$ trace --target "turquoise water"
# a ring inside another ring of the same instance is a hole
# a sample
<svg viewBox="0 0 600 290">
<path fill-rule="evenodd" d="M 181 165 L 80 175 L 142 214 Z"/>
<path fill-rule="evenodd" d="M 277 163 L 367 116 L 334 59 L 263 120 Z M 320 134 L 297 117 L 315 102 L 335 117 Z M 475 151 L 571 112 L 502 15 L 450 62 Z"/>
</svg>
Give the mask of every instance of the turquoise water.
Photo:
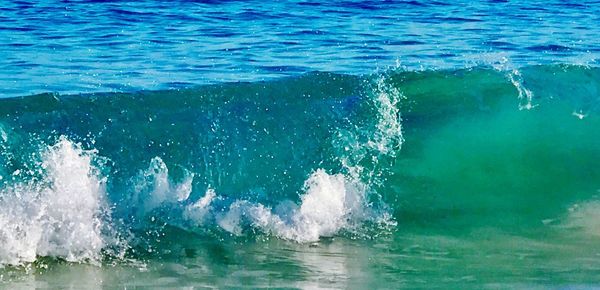
<svg viewBox="0 0 600 290">
<path fill-rule="evenodd" d="M 56 3 L 49 2 L 4 5 L 3 16 L 22 14 L 28 17 L 9 17 L 0 35 L 12 39 L 2 44 L 1 79 L 6 97 L 0 99 L 0 286 L 14 288 L 278 288 L 347 288 L 351 289 L 444 288 L 504 289 L 593 288 L 599 284 L 600 218 L 600 130 L 600 71 L 596 66 L 597 44 L 593 41 L 595 4 L 509 2 L 483 2 L 469 9 L 457 4 L 409 2 L 279 3 L 249 6 L 250 2 L 198 3 L 130 2 L 93 3 L 86 1 Z M 218 36 L 222 45 L 242 46 L 249 58 L 239 58 L 211 47 Z M 177 68 L 184 62 L 175 51 L 185 54 L 185 64 L 218 61 L 221 65 L 191 70 Z M 98 36 L 106 34 L 109 41 L 124 38 L 125 44 L 96 43 Z M 301 37 L 300 47 L 273 41 Z M 485 43 L 497 36 L 507 43 L 493 47 Z M 381 58 L 369 53 L 370 46 L 381 48 Z M 320 33 L 295 33 L 305 26 Z M 159 48 L 151 39 L 170 39 Z M 236 27 L 229 34 L 215 27 Z M 356 33 L 378 28 L 376 35 Z M 338 41 L 338 46 L 323 45 L 325 41 Z M 266 72 L 263 68 L 276 65 L 280 68 Z M 194 38 L 191 33 L 214 33 Z M 44 46 L 54 44 L 59 53 Z M 84 50 L 109 54 L 86 54 Z M 544 25 L 531 27 L 532 20 Z"/>
</svg>

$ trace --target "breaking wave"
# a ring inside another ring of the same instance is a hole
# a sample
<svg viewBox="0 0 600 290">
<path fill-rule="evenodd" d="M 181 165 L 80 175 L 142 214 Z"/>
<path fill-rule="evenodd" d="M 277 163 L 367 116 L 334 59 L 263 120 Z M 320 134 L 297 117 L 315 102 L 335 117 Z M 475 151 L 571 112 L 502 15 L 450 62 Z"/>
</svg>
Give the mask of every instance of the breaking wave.
<svg viewBox="0 0 600 290">
<path fill-rule="evenodd" d="M 181 90 L 63 96 L 48 94 L 0 100 L 0 265 L 22 265 L 45 255 L 73 262 L 101 263 L 106 257 L 136 256 L 134 249 L 153 237 L 149 233 L 171 227 L 212 237 L 274 237 L 303 244 L 341 235 L 368 239 L 413 224 L 445 225 L 450 222 L 473 226 L 479 223 L 499 226 L 513 221 L 523 225 L 561 216 L 572 203 L 589 200 L 600 174 L 593 163 L 598 154 L 599 69 L 576 66 L 540 66 L 508 70 L 480 67 L 454 71 L 392 72 L 364 77 L 319 72 L 271 82 L 221 84 Z M 491 212 L 510 212 L 513 219 L 500 219 Z M 542 209 L 536 206 L 543 197 L 547 205 Z M 575 225 L 579 219 L 577 211 L 570 217 Z M 596 212 L 593 207 L 582 212 Z"/>
</svg>

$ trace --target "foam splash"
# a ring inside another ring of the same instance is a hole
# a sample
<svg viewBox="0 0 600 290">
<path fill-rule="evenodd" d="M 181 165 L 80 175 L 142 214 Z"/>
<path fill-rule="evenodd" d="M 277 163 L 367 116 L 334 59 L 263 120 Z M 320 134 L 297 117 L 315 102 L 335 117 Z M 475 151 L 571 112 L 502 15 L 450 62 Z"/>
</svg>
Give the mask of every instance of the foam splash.
<svg viewBox="0 0 600 290">
<path fill-rule="evenodd" d="M 358 232 L 367 222 L 387 227 L 395 225 L 393 219 L 384 209 L 380 200 L 373 201 L 370 197 L 373 192 L 372 185 L 376 183 L 382 169 L 372 165 L 377 164 L 382 156 L 394 156 L 401 146 L 403 141 L 401 119 L 398 105 L 403 96 L 396 88 L 388 85 L 386 79 L 382 77 L 371 84 L 372 91 L 366 96 L 374 116 L 366 125 L 354 128 L 350 131 L 338 132 L 336 141 L 332 144 L 337 152 L 335 158 L 340 162 L 339 172 L 332 172 L 322 168 L 315 169 L 306 179 L 297 203 L 290 200 L 282 201 L 273 207 L 246 199 L 238 199 L 227 196 L 222 196 L 209 186 L 204 196 L 196 200 L 191 197 L 194 175 L 186 173 L 181 181 L 175 182 L 169 178 L 169 169 L 161 158 L 155 157 L 151 160 L 148 168 L 133 178 L 131 202 L 136 208 L 134 213 L 143 228 L 145 222 L 158 220 L 177 226 L 199 228 L 215 226 L 234 235 L 242 235 L 249 230 L 255 230 L 284 239 L 300 242 L 308 242 L 317 241 L 321 238 L 334 236 L 342 232 Z M 368 163 L 371 170 L 366 170 L 364 162 Z"/>
<path fill-rule="evenodd" d="M 338 157 L 343 169 L 341 173 L 331 174 L 322 169 L 315 170 L 305 182 L 299 205 L 289 202 L 278 205 L 274 211 L 262 205 L 241 201 L 232 204 L 227 212 L 218 218 L 219 226 L 228 231 L 239 235 L 245 218 L 251 225 L 281 238 L 302 242 L 318 241 L 322 237 L 331 237 L 343 231 L 355 231 L 368 222 L 386 226 L 395 226 L 395 221 L 383 210 L 379 210 L 367 198 L 372 191 L 371 186 L 375 182 L 380 173 L 366 170 L 360 163 L 364 160 L 377 164 L 382 156 L 394 156 L 403 143 L 401 120 L 398 104 L 403 97 L 397 89 L 389 85 L 383 76 L 376 80 L 369 98 L 376 109 L 376 122 L 363 128 L 355 128 L 354 132 L 341 132 L 337 134 L 338 140 L 334 143 L 334 147 L 339 147 Z"/>
<path fill-rule="evenodd" d="M 403 142 L 402 120 L 399 107 L 400 100 L 405 98 L 397 88 L 390 86 L 383 76 L 377 80 L 375 89 L 374 104 L 377 109 L 377 121 L 374 130 L 370 131 L 372 135 L 366 145 L 376 150 L 378 154 L 394 156 L 396 152 L 400 149 Z"/>
<path fill-rule="evenodd" d="M 483 62 L 490 65 L 497 71 L 501 72 L 505 72 L 506 77 L 517 90 L 518 94 L 519 106 L 519 110 L 530 110 L 537 106 L 533 104 L 533 99 L 534 95 L 532 91 L 525 87 L 522 74 L 520 70 L 516 68 L 509 58 L 503 55 L 498 55 L 493 57 Z"/>
<path fill-rule="evenodd" d="M 273 208 L 262 204 L 242 199 L 229 200 L 225 197 L 218 195 L 214 189 L 208 188 L 204 196 L 194 202 L 187 197 L 183 200 L 166 197 L 176 195 L 178 186 L 173 182 L 167 180 L 168 186 L 156 183 L 153 192 L 161 192 L 156 196 L 165 197 L 158 204 L 156 198 L 151 198 L 153 207 L 146 215 L 154 217 L 153 210 L 168 209 L 160 212 L 162 220 L 181 226 L 205 227 L 214 224 L 220 228 L 234 235 L 243 235 L 246 230 L 253 229 L 284 239 L 300 242 L 308 242 L 317 241 L 323 237 L 331 237 L 343 231 L 357 231 L 366 221 L 387 226 L 394 225 L 393 219 L 371 207 L 367 199 L 368 188 L 365 184 L 356 181 L 342 174 L 328 174 L 324 169 L 318 169 L 305 181 L 304 192 L 300 197 L 300 203 L 296 204 L 291 201 L 283 201 Z M 163 192 L 159 191 L 167 188 L 171 188 Z M 154 174 L 161 175 L 161 171 Z"/>
<path fill-rule="evenodd" d="M 525 87 L 524 84 L 521 72 L 517 69 L 514 69 L 506 75 L 518 92 L 519 106 L 519 110 L 529 110 L 537 106 L 533 104 L 533 92 Z"/>
<path fill-rule="evenodd" d="M 401 120 L 398 104 L 402 96 L 399 91 L 388 86 L 382 77 L 374 85 L 373 95 L 369 96 L 375 106 L 376 122 L 350 133 L 346 132 L 348 138 L 342 138 L 333 146 L 342 148 L 338 156 L 341 163 L 342 173 L 332 174 L 321 168 L 315 170 L 305 181 L 299 203 L 284 201 L 272 208 L 263 204 L 241 199 L 228 199 L 217 194 L 215 190 L 209 187 L 203 197 L 194 202 L 190 200 L 192 176 L 179 183 L 169 181 L 167 165 L 158 157 L 152 160 L 148 169 L 139 175 L 134 197 L 142 207 L 141 215 L 146 215 L 158 208 L 168 208 L 161 215 L 170 215 L 167 219 L 173 222 L 179 219 L 172 217 L 178 215 L 183 218 L 183 222 L 199 228 L 213 223 L 222 229 L 236 235 L 241 235 L 249 229 L 257 229 L 262 232 L 284 239 L 300 242 L 318 241 L 321 237 L 330 237 L 343 232 L 355 232 L 366 223 L 371 223 L 388 226 L 396 225 L 392 218 L 369 201 L 370 187 L 377 173 L 366 171 L 360 163 L 365 159 L 376 164 L 381 156 L 393 156 L 403 143 Z"/>
<path fill-rule="evenodd" d="M 204 196 L 195 201 L 190 201 L 191 181 L 187 179 L 181 183 L 176 183 L 168 179 L 168 169 L 161 159 L 155 158 L 151 163 L 150 168 L 143 173 L 149 174 L 138 182 L 147 181 L 136 197 L 141 203 L 139 215 L 154 217 L 155 210 L 166 209 L 160 212 L 160 218 L 174 222 L 181 222 L 198 227 L 209 226 L 213 223 L 222 229 L 236 235 L 242 235 L 246 229 L 254 228 L 281 238 L 300 242 L 317 241 L 321 237 L 334 235 L 343 230 L 359 227 L 362 222 L 374 218 L 374 214 L 369 212 L 366 197 L 367 189 L 364 184 L 356 182 L 341 174 L 330 175 L 322 169 L 318 169 L 305 181 L 304 192 L 300 197 L 299 206 L 290 201 L 283 201 L 273 209 L 262 204 L 241 199 L 229 200 L 217 194 L 215 190 L 209 187 Z M 227 206 L 214 206 L 217 201 L 224 202 Z"/>
<path fill-rule="evenodd" d="M 187 200 L 192 192 L 192 185 L 194 174 L 187 175 L 181 183 L 175 183 L 169 180 L 169 171 L 163 160 L 159 157 L 155 157 L 151 161 L 148 169 L 141 172 L 135 180 L 133 197 L 135 205 L 139 205 L 137 215 L 140 217 L 144 216 L 159 207 L 169 204 L 176 204 Z"/>
<path fill-rule="evenodd" d="M 365 221 L 375 217 L 368 210 L 365 197 L 366 192 L 363 185 L 354 183 L 345 176 L 341 174 L 330 175 L 320 168 L 312 174 L 305 182 L 305 192 L 301 197 L 300 206 L 290 202 L 283 203 L 276 207 L 275 211 L 263 205 L 241 200 L 234 202 L 225 213 L 217 216 L 217 222 L 222 229 L 238 235 L 242 233 L 244 223 L 248 222 L 251 226 L 280 238 L 302 242 L 318 241 L 322 237 L 334 236 L 343 230 L 351 230 L 357 228 Z"/>
<path fill-rule="evenodd" d="M 97 169 L 91 164 L 96 152 L 83 149 L 62 136 L 55 145 L 49 147 L 43 154 L 40 170 L 43 174 L 43 179 L 15 184 L 0 190 L 0 265 L 18 265 L 34 261 L 39 256 L 49 256 L 61 258 L 73 262 L 88 261 L 94 263 L 101 259 L 101 250 L 114 240 L 106 234 L 109 225 L 105 219 L 109 213 L 105 201 L 105 179 L 101 177 Z"/>
<path fill-rule="evenodd" d="M 209 216 L 212 209 L 212 205 L 214 201 L 219 199 L 216 193 L 213 188 L 208 188 L 204 196 L 197 201 L 186 206 L 183 213 L 183 218 L 188 221 L 192 222 L 196 226 L 203 225 Z"/>
</svg>

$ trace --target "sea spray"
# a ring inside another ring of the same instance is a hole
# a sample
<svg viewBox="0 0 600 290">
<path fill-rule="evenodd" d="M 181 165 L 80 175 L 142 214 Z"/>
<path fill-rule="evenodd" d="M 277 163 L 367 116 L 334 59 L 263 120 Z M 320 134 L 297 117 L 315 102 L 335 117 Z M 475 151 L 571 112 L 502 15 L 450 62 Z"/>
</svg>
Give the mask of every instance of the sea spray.
<svg viewBox="0 0 600 290">
<path fill-rule="evenodd" d="M 508 78 L 517 90 L 518 92 L 519 105 L 519 109 L 524 110 L 529 110 L 535 107 L 533 103 L 533 95 L 532 91 L 525 87 L 523 83 L 524 83 L 521 73 L 518 69 L 514 69 L 507 74 Z"/>
<path fill-rule="evenodd" d="M 265 204 L 245 198 L 234 198 L 222 195 L 209 186 L 204 196 L 195 199 L 191 197 L 193 175 L 189 176 L 179 183 L 170 180 L 168 168 L 161 158 L 156 157 L 151 160 L 148 169 L 140 172 L 134 180 L 132 203 L 138 207 L 137 218 L 143 220 L 150 217 L 151 222 L 157 219 L 175 226 L 198 228 L 209 228 L 215 226 L 236 235 L 241 235 L 252 229 L 286 239 L 301 242 L 316 241 L 323 237 L 333 236 L 343 231 L 358 233 L 365 223 L 377 224 L 391 226 L 394 222 L 390 215 L 386 213 L 385 206 L 372 187 L 382 173 L 372 171 L 386 169 L 371 167 L 383 157 L 392 157 L 402 144 L 402 134 L 401 121 L 398 104 L 402 96 L 398 90 L 387 84 L 383 77 L 365 87 L 371 89 L 365 93 L 371 116 L 370 120 L 349 130 L 341 131 L 332 134 L 338 137 L 332 144 L 336 154 L 331 161 L 337 161 L 340 173 L 332 173 L 331 169 L 317 168 L 305 180 L 298 203 L 288 200 L 280 201 L 273 206 Z M 338 138 L 344 135 L 351 138 Z M 364 166 L 371 168 L 365 170 Z"/>
<path fill-rule="evenodd" d="M 301 197 L 300 205 L 288 203 L 280 205 L 276 213 L 263 205 L 250 203 L 246 201 L 237 201 L 233 203 L 225 214 L 218 216 L 218 223 L 223 229 L 236 234 L 241 234 L 244 226 L 244 219 L 248 219 L 250 225 L 281 238 L 302 242 L 317 241 L 322 237 L 330 237 L 342 230 L 356 229 L 363 220 L 373 217 L 365 216 L 364 185 L 354 183 L 341 174 L 331 175 L 320 168 L 307 179 L 304 189 L 305 193 Z"/>
<path fill-rule="evenodd" d="M 74 262 L 86 261 L 94 263 L 101 261 L 101 251 L 116 241 L 111 228 L 110 221 L 106 220 L 110 214 L 105 198 L 105 180 L 91 162 L 97 152 L 84 150 L 78 145 L 61 136 L 55 145 L 49 147 L 42 155 L 43 159 L 39 165 L 44 177 L 40 180 L 33 179 L 3 188 L 0 193 L 0 233 L 0 264 L 16 265 L 34 261 L 39 256 L 51 256 Z"/>
<path fill-rule="evenodd" d="M 396 223 L 381 210 L 385 207 L 380 200 L 369 200 L 368 196 L 373 190 L 371 186 L 378 173 L 372 171 L 381 169 L 364 170 L 361 163 L 366 157 L 370 163 L 377 163 L 381 156 L 393 156 L 402 144 L 402 134 L 401 121 L 398 103 L 402 96 L 398 90 L 387 85 L 383 76 L 375 82 L 374 89 L 365 95 L 375 108 L 375 123 L 369 123 L 364 127 L 355 127 L 353 132 L 339 132 L 338 137 L 351 134 L 350 138 L 334 141 L 333 146 L 340 146 L 338 159 L 341 164 L 344 173 L 331 174 L 320 168 L 314 171 L 305 182 L 299 205 L 288 203 L 279 206 L 279 214 L 260 204 L 255 204 L 244 201 L 237 201 L 232 204 L 227 212 L 218 217 L 218 223 L 223 229 L 237 234 L 241 233 L 243 218 L 249 219 L 251 225 L 281 238 L 302 242 L 314 241 L 337 234 L 341 231 L 357 232 L 366 221 L 390 226 Z"/>
<path fill-rule="evenodd" d="M 189 197 L 192 190 L 193 174 L 187 175 L 181 183 L 175 183 L 169 180 L 169 171 L 166 165 L 160 157 L 155 157 L 150 162 L 149 168 L 139 173 L 132 181 L 134 183 L 133 188 L 133 197 L 132 204 L 138 207 L 137 217 L 142 217 L 158 207 L 179 202 L 186 201 Z"/>
<path fill-rule="evenodd" d="M 491 64 L 492 68 L 497 71 L 505 74 L 506 77 L 511 83 L 518 92 L 518 106 L 520 110 L 529 110 L 537 106 L 533 103 L 534 97 L 533 92 L 524 85 L 524 81 L 522 71 L 515 67 L 515 66 L 508 57 L 504 56 L 500 56 L 502 57 L 489 59 L 486 62 Z"/>
</svg>

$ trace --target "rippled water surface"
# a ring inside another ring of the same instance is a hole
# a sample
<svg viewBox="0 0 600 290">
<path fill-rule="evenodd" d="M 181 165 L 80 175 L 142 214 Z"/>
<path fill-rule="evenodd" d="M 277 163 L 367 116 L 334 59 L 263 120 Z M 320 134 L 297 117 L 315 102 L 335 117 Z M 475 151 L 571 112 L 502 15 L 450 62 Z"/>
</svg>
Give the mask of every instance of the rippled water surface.
<svg viewBox="0 0 600 290">
<path fill-rule="evenodd" d="M 328 71 L 355 74 L 365 74 L 399 65 L 411 69 L 461 67 L 484 63 L 509 62 L 516 66 L 527 64 L 560 63 L 597 64 L 600 46 L 596 39 L 600 32 L 600 4 L 592 1 L 271 1 L 74 1 L 43 0 L 39 1 L 2 1 L 0 12 L 0 95 L 13 96 L 44 92 L 64 92 L 68 93 L 176 88 L 209 83 L 265 80 L 313 71 Z"/>
</svg>

